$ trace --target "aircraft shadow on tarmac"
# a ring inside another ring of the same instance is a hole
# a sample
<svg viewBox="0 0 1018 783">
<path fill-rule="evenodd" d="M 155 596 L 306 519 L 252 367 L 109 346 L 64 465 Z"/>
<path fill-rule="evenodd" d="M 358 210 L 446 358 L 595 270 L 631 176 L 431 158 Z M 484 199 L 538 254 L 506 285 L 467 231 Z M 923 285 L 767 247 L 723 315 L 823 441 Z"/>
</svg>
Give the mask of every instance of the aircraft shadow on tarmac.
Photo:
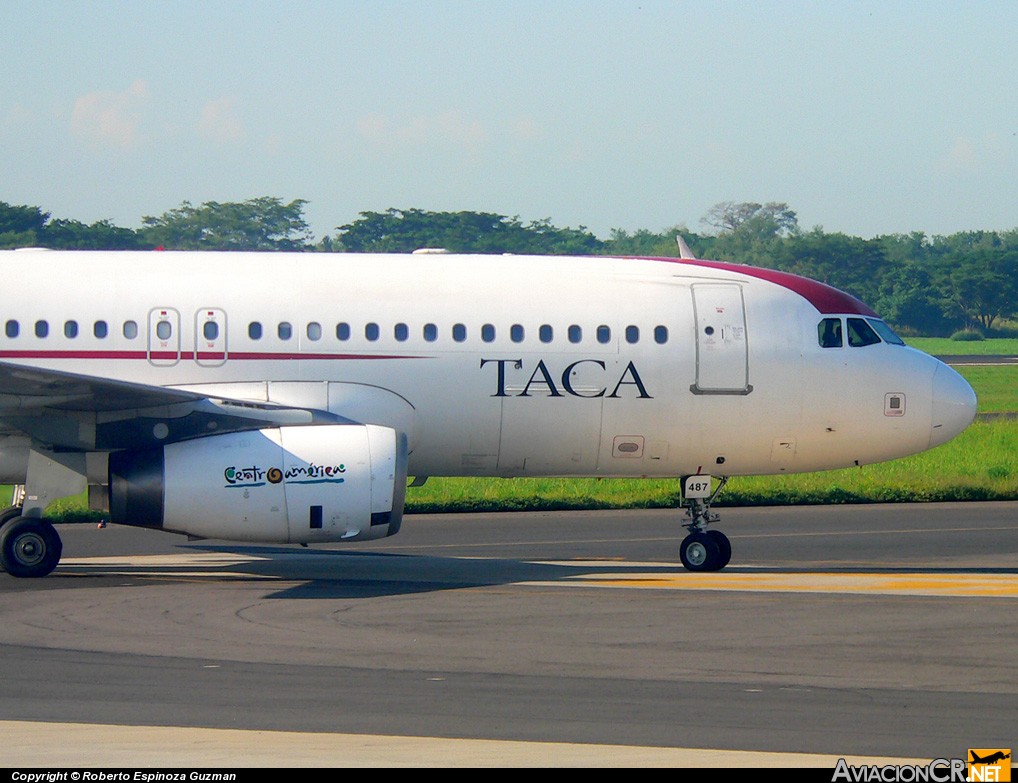
<svg viewBox="0 0 1018 783">
<path fill-rule="evenodd" d="M 366 598 L 514 584 L 528 582 L 550 582 L 595 577 L 599 574 L 620 574 L 662 573 L 662 567 L 645 564 L 628 565 L 618 561 L 563 563 L 536 562 L 516 559 L 440 557 L 427 555 L 304 549 L 253 545 L 187 546 L 187 552 L 208 556 L 167 562 L 160 558 L 150 563 L 139 562 L 129 565 L 119 561 L 111 563 L 63 564 L 51 579 L 69 573 L 76 577 L 137 576 L 156 581 L 234 581 L 248 579 L 270 585 L 274 582 L 293 583 L 267 594 L 266 598 L 305 599 Z M 677 562 L 673 570 L 685 571 Z"/>
<path fill-rule="evenodd" d="M 1018 575 L 1018 568 L 880 566 L 848 564 L 841 566 L 829 563 L 798 566 L 731 566 L 715 574 L 688 573 L 680 564 L 631 563 L 621 560 L 588 560 L 543 562 L 508 558 L 476 557 L 443 557 L 430 555 L 295 549 L 286 547 L 241 545 L 204 545 L 185 548 L 196 556 L 134 564 L 97 562 L 62 565 L 54 576 L 73 573 L 74 577 L 136 576 L 155 581 L 242 581 L 291 583 L 268 592 L 265 598 L 302 599 L 367 598 L 528 583 L 594 583 L 622 578 L 636 587 L 665 575 L 682 579 L 687 589 L 695 589 L 697 580 L 710 577 L 713 589 L 719 589 L 716 579 L 734 575 L 744 587 L 748 575 L 909 575 L 943 576 Z"/>
</svg>

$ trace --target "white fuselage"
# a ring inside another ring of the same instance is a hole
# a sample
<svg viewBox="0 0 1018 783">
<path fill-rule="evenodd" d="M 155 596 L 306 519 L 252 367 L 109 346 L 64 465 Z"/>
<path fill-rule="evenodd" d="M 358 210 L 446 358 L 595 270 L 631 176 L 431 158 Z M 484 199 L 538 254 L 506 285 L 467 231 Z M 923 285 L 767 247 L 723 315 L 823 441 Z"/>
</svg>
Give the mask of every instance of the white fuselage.
<svg viewBox="0 0 1018 783">
<path fill-rule="evenodd" d="M 502 256 L 0 251 L 2 270 L 16 288 L 0 316 L 0 360 L 11 363 L 157 386 L 186 388 L 221 398 L 268 402 L 333 412 L 352 421 L 390 426 L 408 435 L 410 475 L 678 476 L 697 472 L 736 475 L 810 471 L 876 462 L 921 451 L 958 433 L 971 419 L 974 400 L 966 383 L 935 358 L 887 341 L 864 346 L 821 347 L 817 327 L 824 317 L 874 317 L 824 290 L 815 297 L 736 266 L 663 260 Z M 11 432 L 0 448 L 2 480 L 21 480 L 28 438 Z"/>
</svg>

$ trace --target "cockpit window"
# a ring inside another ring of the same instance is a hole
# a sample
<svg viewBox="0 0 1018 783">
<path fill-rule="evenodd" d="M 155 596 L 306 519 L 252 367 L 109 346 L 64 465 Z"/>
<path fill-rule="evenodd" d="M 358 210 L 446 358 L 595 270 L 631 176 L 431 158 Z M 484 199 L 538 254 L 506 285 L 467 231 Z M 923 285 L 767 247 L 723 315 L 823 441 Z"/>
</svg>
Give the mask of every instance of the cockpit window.
<svg viewBox="0 0 1018 783">
<path fill-rule="evenodd" d="M 897 345 L 905 345 L 904 341 L 882 320 L 870 318 L 866 320 L 886 343 Z"/>
<path fill-rule="evenodd" d="M 842 325 L 841 318 L 825 318 L 818 324 L 818 337 L 819 345 L 824 348 L 843 348 Z"/>
<path fill-rule="evenodd" d="M 849 341 L 849 345 L 853 347 L 861 347 L 876 344 L 881 342 L 880 338 L 871 326 L 864 319 L 858 318 L 847 318 L 847 325 Z"/>
</svg>

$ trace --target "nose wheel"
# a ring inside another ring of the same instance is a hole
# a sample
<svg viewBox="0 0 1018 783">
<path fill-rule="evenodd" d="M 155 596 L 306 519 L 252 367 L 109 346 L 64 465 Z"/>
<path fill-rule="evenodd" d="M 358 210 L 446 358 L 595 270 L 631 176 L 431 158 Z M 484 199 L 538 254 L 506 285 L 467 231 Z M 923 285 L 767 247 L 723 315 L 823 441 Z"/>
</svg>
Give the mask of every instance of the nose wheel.
<svg viewBox="0 0 1018 783">
<path fill-rule="evenodd" d="M 711 492 L 711 476 L 691 476 L 683 480 L 683 502 L 687 507 L 686 514 L 689 521 L 683 524 L 690 531 L 680 544 L 679 553 L 681 561 L 686 570 L 704 572 L 717 571 L 725 567 L 731 559 L 732 549 L 729 538 L 719 531 L 706 529 L 708 525 L 719 520 L 718 515 L 710 512 L 710 506 L 727 482 L 727 477 L 721 477 L 718 487 Z"/>
<path fill-rule="evenodd" d="M 711 530 L 704 532 L 693 532 L 686 537 L 680 545 L 680 560 L 685 568 L 692 571 L 716 571 L 725 567 L 730 562 L 732 551 L 730 541 L 724 534 L 716 530 Z"/>
</svg>

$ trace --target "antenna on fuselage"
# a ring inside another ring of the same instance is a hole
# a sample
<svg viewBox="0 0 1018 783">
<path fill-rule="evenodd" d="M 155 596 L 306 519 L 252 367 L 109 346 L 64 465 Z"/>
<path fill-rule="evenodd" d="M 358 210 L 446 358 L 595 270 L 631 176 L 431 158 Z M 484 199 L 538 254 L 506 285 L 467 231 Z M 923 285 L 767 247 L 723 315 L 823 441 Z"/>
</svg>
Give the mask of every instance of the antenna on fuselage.
<svg viewBox="0 0 1018 783">
<path fill-rule="evenodd" d="M 680 234 L 675 235 L 679 250 L 679 258 L 687 260 L 696 260 L 696 258 Z"/>
</svg>

